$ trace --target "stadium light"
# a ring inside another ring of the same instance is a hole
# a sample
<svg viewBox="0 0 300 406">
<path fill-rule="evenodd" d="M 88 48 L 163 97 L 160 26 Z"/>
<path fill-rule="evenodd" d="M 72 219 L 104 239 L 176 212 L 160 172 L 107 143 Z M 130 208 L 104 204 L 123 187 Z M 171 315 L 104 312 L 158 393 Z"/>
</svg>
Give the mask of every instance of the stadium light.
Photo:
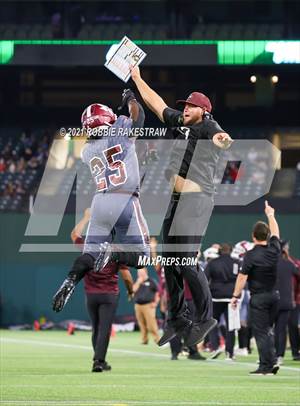
<svg viewBox="0 0 300 406">
<path fill-rule="evenodd" d="M 254 75 L 251 75 L 250 80 L 251 83 L 256 83 L 257 79 L 258 78 Z"/>
<path fill-rule="evenodd" d="M 271 76 L 271 82 L 274 84 L 278 83 L 279 79 L 280 78 L 276 75 L 272 75 L 274 76 Z"/>
</svg>

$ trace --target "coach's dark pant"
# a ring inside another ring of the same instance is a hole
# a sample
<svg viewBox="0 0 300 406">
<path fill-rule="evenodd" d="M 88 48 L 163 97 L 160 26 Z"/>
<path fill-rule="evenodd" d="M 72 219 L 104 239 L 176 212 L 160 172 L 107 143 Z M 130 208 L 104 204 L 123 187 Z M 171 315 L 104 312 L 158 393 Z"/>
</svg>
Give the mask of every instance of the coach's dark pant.
<svg viewBox="0 0 300 406">
<path fill-rule="evenodd" d="M 106 361 L 105 359 L 109 343 L 112 325 L 115 314 L 117 307 L 119 295 L 114 294 L 96 293 L 87 293 L 86 296 L 86 302 L 87 308 L 92 324 L 92 343 L 94 351 L 94 360 Z"/>
<path fill-rule="evenodd" d="M 235 336 L 235 331 L 228 331 L 228 302 L 213 302 L 213 317 L 219 322 L 222 314 L 224 314 L 226 324 L 225 351 L 229 353 L 230 357 L 232 357 L 234 352 Z M 213 350 L 217 350 L 219 347 L 219 330 L 217 326 L 210 332 L 210 340 Z"/>
<path fill-rule="evenodd" d="M 276 353 L 277 357 L 284 357 L 285 352 L 286 348 L 287 334 L 287 329 L 290 310 L 279 310 L 276 319 L 274 332 L 275 330 L 275 345 Z"/>
<path fill-rule="evenodd" d="M 276 357 L 274 341 L 273 327 L 278 309 L 279 297 L 279 293 L 275 290 L 270 292 L 265 292 L 252 295 L 250 301 L 250 320 L 252 331 L 256 341 L 260 362 L 260 369 L 269 370 L 276 364 Z"/>
<path fill-rule="evenodd" d="M 163 226 L 163 256 L 167 258 L 190 259 L 195 259 L 200 248 L 201 239 L 205 232 L 213 209 L 213 200 L 212 196 L 202 193 L 184 193 L 180 194 L 173 194 Z M 164 266 L 167 288 L 170 296 L 169 305 L 169 319 L 173 321 L 179 318 L 186 316 L 187 311 L 184 299 L 184 285 L 183 280 L 185 279 L 190 289 L 196 310 L 195 317 L 196 322 L 206 321 L 212 317 L 212 299 L 208 283 L 205 274 L 194 265 L 177 265 L 173 264 Z"/>
</svg>

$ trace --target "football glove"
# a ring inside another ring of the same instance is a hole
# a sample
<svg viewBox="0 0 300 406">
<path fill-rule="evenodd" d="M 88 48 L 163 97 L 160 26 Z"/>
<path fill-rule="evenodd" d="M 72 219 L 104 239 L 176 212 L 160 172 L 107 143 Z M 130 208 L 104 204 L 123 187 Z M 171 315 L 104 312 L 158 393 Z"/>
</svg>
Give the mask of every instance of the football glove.
<svg viewBox="0 0 300 406">
<path fill-rule="evenodd" d="M 130 101 L 136 99 L 134 92 L 130 89 L 124 89 L 122 95 L 122 100 L 121 104 L 118 108 L 118 110 L 120 110 L 124 108 Z"/>
</svg>

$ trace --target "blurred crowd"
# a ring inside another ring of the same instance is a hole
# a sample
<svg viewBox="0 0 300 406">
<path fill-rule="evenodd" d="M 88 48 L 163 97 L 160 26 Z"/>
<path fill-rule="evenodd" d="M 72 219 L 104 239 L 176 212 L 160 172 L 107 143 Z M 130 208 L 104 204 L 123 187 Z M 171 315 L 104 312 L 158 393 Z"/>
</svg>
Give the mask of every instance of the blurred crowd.
<svg viewBox="0 0 300 406">
<path fill-rule="evenodd" d="M 0 153 L 0 175 L 2 175 L 4 187 L 0 192 L 0 196 L 14 196 L 17 194 L 25 194 L 26 192 L 23 182 L 17 176 L 8 176 L 11 175 L 25 175 L 27 170 L 33 170 L 44 167 L 49 151 L 49 137 L 46 131 L 40 135 L 33 133 L 29 133 L 23 132 L 19 139 L 9 138 L 7 142 L 2 146 L 2 150 Z"/>
<path fill-rule="evenodd" d="M 184 340 L 177 337 L 170 342 L 171 360 L 177 360 L 179 356 L 186 355 L 188 359 L 203 360 L 207 358 L 215 359 L 223 353 L 227 361 L 234 361 L 237 356 L 246 356 L 252 352 L 252 336 L 248 310 L 250 295 L 247 287 L 243 292 L 240 302 L 240 329 L 230 331 L 228 323 L 228 306 L 233 293 L 237 275 L 242 266 L 244 254 L 253 248 L 253 243 L 246 241 L 241 241 L 232 246 L 227 243 L 215 243 L 198 256 L 198 265 L 199 272 L 204 272 L 208 280 L 213 299 L 213 316 L 218 322 L 218 326 L 208 335 L 203 343 L 192 348 L 185 347 Z M 277 266 L 277 289 L 281 295 L 274 328 L 276 351 L 279 365 L 283 363 L 288 341 L 293 361 L 300 361 L 300 337 L 299 333 L 300 315 L 300 260 L 290 256 L 288 241 L 281 241 L 282 249 L 282 255 Z M 164 268 L 158 263 L 155 267 L 158 279 L 158 283 L 143 270 L 139 270 L 136 286 L 143 287 L 138 293 L 139 307 L 146 302 L 150 313 L 143 319 L 139 314 L 137 318 L 142 334 L 142 344 L 148 344 L 148 332 L 156 342 L 158 338 L 158 327 L 154 310 L 158 306 L 163 319 L 167 320 L 168 296 L 164 275 Z M 190 312 L 194 312 L 192 297 L 189 288 L 185 285 L 185 298 L 187 306 Z M 156 257 L 157 240 L 151 237 L 151 248 L 152 258 Z M 206 353 L 204 357 L 200 352 Z"/>
</svg>

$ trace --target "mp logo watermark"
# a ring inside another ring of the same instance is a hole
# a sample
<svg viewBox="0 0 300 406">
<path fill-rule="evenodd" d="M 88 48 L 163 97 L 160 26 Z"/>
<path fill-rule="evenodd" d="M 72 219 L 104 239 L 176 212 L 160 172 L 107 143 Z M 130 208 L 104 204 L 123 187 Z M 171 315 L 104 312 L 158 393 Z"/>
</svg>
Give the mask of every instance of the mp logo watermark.
<svg viewBox="0 0 300 406">
<path fill-rule="evenodd" d="M 188 139 L 177 140 L 159 139 L 146 140 L 138 139 L 125 146 L 116 138 L 112 139 L 108 138 L 90 141 L 95 144 L 95 150 L 89 155 L 85 153 L 85 145 L 77 140 L 57 138 L 53 141 L 46 166 L 36 195 L 24 236 L 24 240 L 20 247 L 20 252 L 75 252 L 73 243 L 62 243 L 59 234 L 65 214 L 75 213 L 75 224 L 80 220 L 85 209 L 92 206 L 95 194 L 102 193 L 106 195 L 106 204 L 116 201 L 116 190 L 120 193 L 124 192 L 124 197 L 114 213 L 115 221 L 121 216 L 132 196 L 139 194 L 140 206 L 151 236 L 160 236 L 164 220 L 170 216 L 168 212 L 173 195 L 174 180 L 180 172 L 182 163 L 186 158 Z M 176 212 L 172 216 L 173 220 L 169 228 L 169 236 L 204 235 L 208 225 L 214 206 L 246 206 L 269 192 L 275 172 L 280 160 L 280 152 L 269 140 L 235 140 L 228 150 L 221 150 L 208 140 L 199 140 L 190 159 L 188 172 L 186 178 L 200 185 L 200 192 L 193 194 L 193 204 L 186 193 L 179 194 Z M 184 251 L 187 247 L 183 244 L 172 243 L 167 247 L 168 251 Z M 114 234 L 114 219 L 110 219 L 110 228 L 105 228 L 102 235 Z M 124 250 L 134 250 L 131 244 L 117 244 Z M 127 234 L 130 240 L 134 227 L 128 226 Z M 212 209 L 205 209 L 205 200 L 208 205 Z M 101 206 L 98 214 L 101 218 Z M 151 155 L 155 150 L 154 159 Z M 106 212 L 110 207 L 105 207 Z"/>
</svg>

